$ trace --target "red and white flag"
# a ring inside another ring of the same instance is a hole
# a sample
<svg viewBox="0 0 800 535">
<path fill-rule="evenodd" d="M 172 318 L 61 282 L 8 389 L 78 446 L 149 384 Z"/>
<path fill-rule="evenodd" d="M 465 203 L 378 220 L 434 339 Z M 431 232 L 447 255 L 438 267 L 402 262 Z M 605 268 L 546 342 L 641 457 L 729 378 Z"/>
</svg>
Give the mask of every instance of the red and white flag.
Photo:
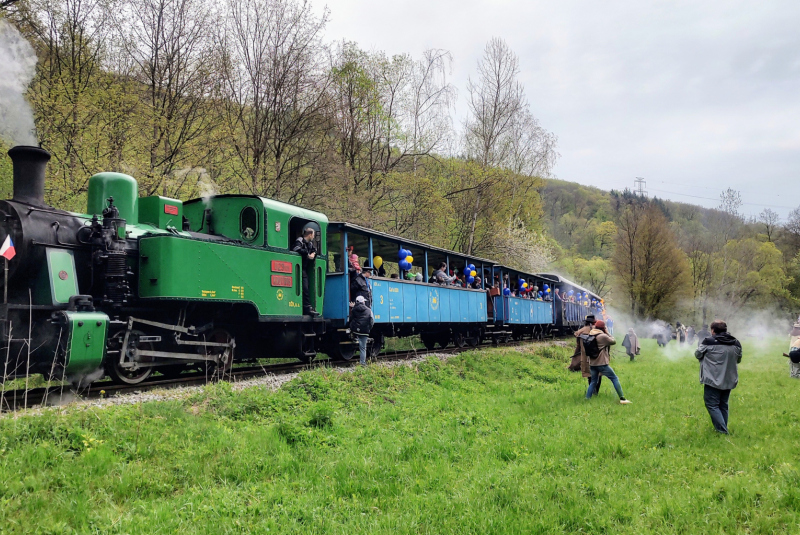
<svg viewBox="0 0 800 535">
<path fill-rule="evenodd" d="M 14 243 L 11 239 L 10 235 L 8 235 L 3 243 L 2 247 L 0 249 L 0 256 L 4 257 L 8 260 L 10 260 L 16 255 Z"/>
</svg>

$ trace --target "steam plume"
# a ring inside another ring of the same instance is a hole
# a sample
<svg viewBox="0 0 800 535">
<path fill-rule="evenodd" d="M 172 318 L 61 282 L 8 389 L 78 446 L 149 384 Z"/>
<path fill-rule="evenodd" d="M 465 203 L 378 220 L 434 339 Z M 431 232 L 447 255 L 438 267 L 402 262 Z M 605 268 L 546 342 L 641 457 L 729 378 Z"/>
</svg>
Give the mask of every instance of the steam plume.
<svg viewBox="0 0 800 535">
<path fill-rule="evenodd" d="M 12 144 L 37 145 L 33 114 L 32 110 L 24 98 L 24 92 L 34 76 L 37 59 L 34 49 L 24 38 L 17 29 L 5 20 L 0 20 L 0 79 L 0 138 Z"/>
</svg>

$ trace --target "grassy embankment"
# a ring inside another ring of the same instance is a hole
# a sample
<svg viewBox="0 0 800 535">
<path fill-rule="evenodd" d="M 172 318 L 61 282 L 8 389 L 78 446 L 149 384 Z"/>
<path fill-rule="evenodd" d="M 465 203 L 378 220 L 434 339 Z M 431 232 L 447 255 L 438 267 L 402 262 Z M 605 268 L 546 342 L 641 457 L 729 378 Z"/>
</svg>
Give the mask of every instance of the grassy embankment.
<svg viewBox="0 0 800 535">
<path fill-rule="evenodd" d="M 783 343 L 757 354 L 753 344 L 746 344 L 740 384 L 732 397 L 730 438 L 714 434 L 704 408 L 694 360 L 688 354 L 669 360 L 647 340 L 639 362 L 613 361 L 632 406 L 618 406 L 610 384 L 604 384 L 600 397 L 586 403 L 583 379 L 565 370 L 566 349 L 500 349 L 462 355 L 445 363 L 430 361 L 413 368 L 371 367 L 344 374 L 322 369 L 305 373 L 278 392 L 255 389 L 234 393 L 224 384 L 211 386 L 187 400 L 0 420 L 0 532 L 5 533 L 498 533 L 800 533 L 800 473 L 799 456 L 800 382 L 789 380 Z"/>
</svg>

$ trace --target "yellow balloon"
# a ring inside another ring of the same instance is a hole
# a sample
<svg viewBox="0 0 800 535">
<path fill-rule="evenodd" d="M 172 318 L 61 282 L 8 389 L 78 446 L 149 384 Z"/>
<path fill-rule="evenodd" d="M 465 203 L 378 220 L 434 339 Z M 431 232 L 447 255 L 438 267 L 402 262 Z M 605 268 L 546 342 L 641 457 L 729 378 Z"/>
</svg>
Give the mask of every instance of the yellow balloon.
<svg viewBox="0 0 800 535">
<path fill-rule="evenodd" d="M 382 266 L 383 262 L 382 257 L 378 256 L 375 256 L 373 259 L 373 265 L 375 268 L 379 268 Z"/>
<path fill-rule="evenodd" d="M 528 288 L 528 283 L 524 283 L 523 286 L 524 288 Z"/>
<path fill-rule="evenodd" d="M 405 260 L 410 263 L 413 263 L 413 257 L 409 255 L 409 256 L 406 257 Z"/>
<path fill-rule="evenodd" d="M 475 277 L 477 274 L 478 273 L 474 270 L 473 269 L 470 273 L 471 276 Z"/>
</svg>

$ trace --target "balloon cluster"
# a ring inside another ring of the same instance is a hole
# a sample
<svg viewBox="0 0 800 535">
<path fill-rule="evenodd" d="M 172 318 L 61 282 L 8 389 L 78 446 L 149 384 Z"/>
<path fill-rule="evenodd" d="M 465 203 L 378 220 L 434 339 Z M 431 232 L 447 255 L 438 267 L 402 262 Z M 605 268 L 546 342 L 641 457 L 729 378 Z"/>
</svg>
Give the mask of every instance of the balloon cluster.
<svg viewBox="0 0 800 535">
<path fill-rule="evenodd" d="M 524 279 L 520 277 L 518 280 L 518 284 L 520 293 L 525 293 L 530 285 Z"/>
<path fill-rule="evenodd" d="M 548 284 L 543 284 L 543 288 L 544 294 L 549 294 L 551 293 L 551 289 Z"/>
<path fill-rule="evenodd" d="M 469 264 L 465 266 L 463 273 L 465 274 L 467 283 L 472 284 L 474 281 L 477 274 L 474 264 Z"/>
<path fill-rule="evenodd" d="M 399 260 L 398 264 L 401 270 L 407 271 L 411 270 L 413 262 L 413 257 L 411 251 L 401 248 L 398 255 Z"/>
</svg>

